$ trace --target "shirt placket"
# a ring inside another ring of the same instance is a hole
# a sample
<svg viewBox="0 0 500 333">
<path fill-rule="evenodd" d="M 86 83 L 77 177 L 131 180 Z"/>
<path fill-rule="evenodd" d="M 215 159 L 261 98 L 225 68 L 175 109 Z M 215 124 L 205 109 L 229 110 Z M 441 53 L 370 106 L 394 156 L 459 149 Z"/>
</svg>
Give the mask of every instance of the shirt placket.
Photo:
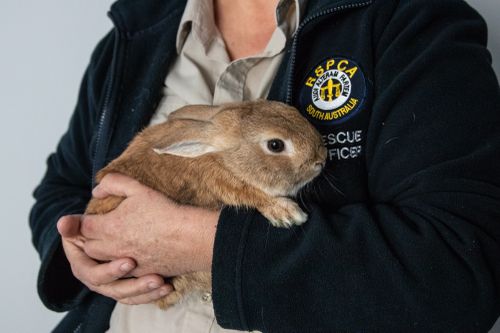
<svg viewBox="0 0 500 333">
<path fill-rule="evenodd" d="M 244 91 L 248 72 L 258 60 L 257 58 L 248 58 L 231 62 L 221 74 L 218 79 L 215 85 L 213 103 L 214 105 L 218 105 L 224 103 L 240 101 L 244 101 Z"/>
</svg>

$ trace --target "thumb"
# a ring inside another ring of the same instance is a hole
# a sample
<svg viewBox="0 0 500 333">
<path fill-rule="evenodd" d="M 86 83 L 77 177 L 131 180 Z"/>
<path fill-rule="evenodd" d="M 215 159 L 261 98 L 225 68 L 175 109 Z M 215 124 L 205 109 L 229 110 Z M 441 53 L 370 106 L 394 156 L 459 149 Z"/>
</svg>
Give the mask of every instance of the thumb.
<svg viewBox="0 0 500 333">
<path fill-rule="evenodd" d="M 129 197 L 136 193 L 140 190 L 145 186 L 140 183 L 136 180 L 122 174 L 114 173 L 110 173 L 105 175 L 99 184 L 93 189 L 92 194 L 95 197 L 101 199 L 111 195 L 122 197 Z"/>
<path fill-rule="evenodd" d="M 57 227 L 58 231 L 62 237 L 69 238 L 75 237 L 79 235 L 80 233 L 80 219 L 82 215 L 78 214 L 79 215 L 69 215 L 63 216 L 59 219 L 57 223 Z"/>
</svg>

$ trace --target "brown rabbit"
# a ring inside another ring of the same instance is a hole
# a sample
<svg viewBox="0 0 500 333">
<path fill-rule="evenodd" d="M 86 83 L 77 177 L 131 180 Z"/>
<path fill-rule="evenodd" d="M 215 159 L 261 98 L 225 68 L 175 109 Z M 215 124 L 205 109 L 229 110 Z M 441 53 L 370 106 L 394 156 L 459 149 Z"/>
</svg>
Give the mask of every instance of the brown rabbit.
<svg viewBox="0 0 500 333">
<path fill-rule="evenodd" d="M 126 150 L 97 174 L 98 183 L 107 173 L 117 172 L 127 175 L 164 194 L 180 204 L 192 205 L 218 210 L 226 205 L 255 208 L 269 220 L 272 225 L 279 227 L 288 227 L 304 223 L 308 217 L 290 197 L 295 195 L 304 185 L 320 174 L 325 164 L 326 152 L 321 136 L 296 109 L 281 103 L 261 100 L 217 106 L 186 106 L 170 114 L 166 122 L 145 129 L 134 138 Z M 171 278 L 175 291 L 158 302 L 160 307 L 165 308 L 175 303 L 185 294 L 194 290 L 211 291 L 211 274 L 206 272 Z M 116 208 L 124 198 L 111 196 L 103 199 L 91 198 L 85 214 L 103 214 Z"/>
</svg>

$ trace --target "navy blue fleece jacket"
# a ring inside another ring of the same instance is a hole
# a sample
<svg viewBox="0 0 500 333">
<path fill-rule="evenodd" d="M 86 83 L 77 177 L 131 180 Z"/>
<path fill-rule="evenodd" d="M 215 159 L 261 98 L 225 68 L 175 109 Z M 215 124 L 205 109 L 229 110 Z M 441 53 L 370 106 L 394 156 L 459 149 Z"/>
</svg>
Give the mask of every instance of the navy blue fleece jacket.
<svg viewBox="0 0 500 333">
<path fill-rule="evenodd" d="M 323 134 L 329 153 L 326 176 L 319 179 L 303 201 L 311 219 L 301 227 L 288 230 L 273 229 L 259 213 L 224 209 L 217 229 L 212 270 L 214 305 L 218 322 L 222 327 L 278 332 L 487 332 L 500 313 L 500 91 L 486 46 L 486 26 L 477 13 L 461 0 L 309 0 L 307 10 L 273 83 L 269 98 L 295 105 Z M 181 0 L 119 0 L 109 13 L 116 27 L 97 45 L 82 83 L 79 99 L 68 129 L 54 154 L 49 157 L 46 175 L 35 192 L 36 201 L 30 219 L 34 243 L 42 259 L 38 287 L 42 302 L 55 311 L 69 311 L 55 332 L 104 332 L 115 302 L 91 292 L 73 277 L 54 226 L 61 215 L 83 212 L 91 192 L 95 172 L 121 153 L 135 133 L 146 125 L 158 104 L 163 80 L 175 55 L 175 36 L 185 3 Z"/>
</svg>

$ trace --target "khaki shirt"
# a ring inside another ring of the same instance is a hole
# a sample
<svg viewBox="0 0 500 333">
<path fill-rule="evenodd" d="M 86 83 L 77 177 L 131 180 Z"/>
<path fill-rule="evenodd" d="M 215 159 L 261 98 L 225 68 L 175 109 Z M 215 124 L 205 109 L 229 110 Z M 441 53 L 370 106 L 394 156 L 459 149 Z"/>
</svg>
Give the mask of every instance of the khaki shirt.
<svg viewBox="0 0 500 333">
<path fill-rule="evenodd" d="M 165 121 L 169 113 L 188 104 L 203 104 L 216 105 L 224 103 L 265 98 L 269 92 L 274 76 L 277 71 L 282 59 L 286 43 L 296 30 L 300 15 L 300 8 L 304 6 L 304 0 L 280 0 L 276 12 L 277 26 L 268 44 L 261 54 L 231 61 L 227 53 L 224 42 L 215 24 L 213 2 L 209 0 L 188 0 L 178 31 L 176 45 L 178 56 L 174 62 L 164 82 L 163 97 L 153 118 L 151 124 L 155 124 Z"/>
<path fill-rule="evenodd" d="M 164 122 L 169 113 L 187 104 L 202 104 L 217 105 L 223 103 L 265 98 L 270 90 L 271 84 L 281 62 L 287 40 L 291 38 L 296 29 L 306 0 L 280 0 L 276 10 L 277 27 L 273 33 L 267 46 L 260 54 L 231 61 L 227 53 L 224 42 L 215 24 L 213 4 L 212 0 L 188 0 L 178 31 L 176 45 L 178 56 L 172 65 L 164 82 L 163 97 L 149 125 Z M 217 325 L 210 294 L 203 294 L 195 292 L 190 295 L 174 306 L 163 311 L 153 304 L 137 305 L 132 306 L 118 303 L 111 315 L 109 333 L 156 332 L 175 333 L 226 333 L 238 331 L 224 329 Z"/>
</svg>

